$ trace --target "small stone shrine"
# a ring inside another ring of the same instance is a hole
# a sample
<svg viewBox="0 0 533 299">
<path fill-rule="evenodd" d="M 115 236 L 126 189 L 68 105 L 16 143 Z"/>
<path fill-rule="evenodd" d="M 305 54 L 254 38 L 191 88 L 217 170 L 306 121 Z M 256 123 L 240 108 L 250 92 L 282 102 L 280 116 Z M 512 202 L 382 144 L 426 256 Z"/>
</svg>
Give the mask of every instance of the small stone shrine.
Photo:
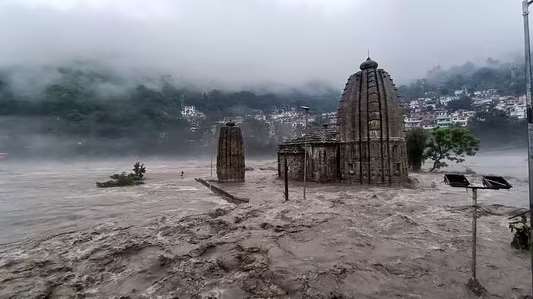
<svg viewBox="0 0 533 299">
<path fill-rule="evenodd" d="M 240 127 L 235 126 L 234 122 L 228 122 L 225 126 L 220 128 L 219 140 L 217 158 L 217 176 L 219 182 L 244 182 L 245 176 L 245 162 L 243 140 Z"/>
</svg>

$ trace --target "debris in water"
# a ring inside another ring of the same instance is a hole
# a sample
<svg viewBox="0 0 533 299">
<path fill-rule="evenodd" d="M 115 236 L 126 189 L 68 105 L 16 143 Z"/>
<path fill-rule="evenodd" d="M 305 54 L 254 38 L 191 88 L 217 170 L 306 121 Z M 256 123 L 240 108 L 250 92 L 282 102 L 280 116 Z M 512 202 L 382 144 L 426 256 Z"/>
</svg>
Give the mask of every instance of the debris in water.
<svg viewBox="0 0 533 299">
<path fill-rule="evenodd" d="M 520 220 L 514 220 L 509 223 L 510 232 L 514 232 L 513 241 L 512 239 L 511 245 L 514 249 L 529 250 L 530 246 L 530 241 L 529 239 L 531 228 L 528 224 L 527 214 L 529 213 L 529 209 L 528 211 L 519 214 L 508 218 L 511 220 L 520 217 Z"/>
<path fill-rule="evenodd" d="M 480 283 L 477 279 L 472 278 L 471 277 L 467 283 L 467 287 L 476 295 L 481 297 L 487 293 L 487 291 Z"/>
</svg>

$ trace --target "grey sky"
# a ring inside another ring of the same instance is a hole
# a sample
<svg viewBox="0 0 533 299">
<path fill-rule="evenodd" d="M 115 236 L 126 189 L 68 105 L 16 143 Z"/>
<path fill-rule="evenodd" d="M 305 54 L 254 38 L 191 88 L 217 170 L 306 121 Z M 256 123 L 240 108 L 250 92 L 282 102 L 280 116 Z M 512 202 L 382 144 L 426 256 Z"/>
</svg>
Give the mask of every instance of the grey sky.
<svg viewBox="0 0 533 299">
<path fill-rule="evenodd" d="M 403 82 L 424 75 L 427 70 L 436 65 L 448 66 L 469 61 L 483 61 L 488 57 L 506 60 L 521 54 L 522 46 L 521 3 L 517 0 L 238 0 L 0 0 L 0 32 L 3 42 L 0 48 L 0 66 L 19 64 L 57 64 L 74 59 L 98 60 L 122 69 L 145 69 L 172 74 L 177 78 L 203 85 L 222 85 L 235 88 L 257 84 L 270 84 L 300 85 L 313 80 L 323 80 L 337 87 L 343 86 L 348 76 L 356 70 L 370 48 L 372 57 L 388 70 L 397 82 Z"/>
</svg>

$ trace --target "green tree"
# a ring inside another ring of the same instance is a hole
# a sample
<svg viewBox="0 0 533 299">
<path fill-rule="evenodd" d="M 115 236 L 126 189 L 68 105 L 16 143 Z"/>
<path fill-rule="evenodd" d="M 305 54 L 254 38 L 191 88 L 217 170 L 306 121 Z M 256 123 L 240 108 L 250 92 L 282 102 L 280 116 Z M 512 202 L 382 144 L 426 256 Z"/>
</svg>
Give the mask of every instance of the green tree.
<svg viewBox="0 0 533 299">
<path fill-rule="evenodd" d="M 413 171 L 419 171 L 425 159 L 424 152 L 426 148 L 427 140 L 427 135 L 423 128 L 416 128 L 411 130 L 407 134 L 407 143 L 408 163 L 410 167 Z"/>
<path fill-rule="evenodd" d="M 449 165 L 443 160 L 455 161 L 456 163 L 460 163 L 464 161 L 465 155 L 473 156 L 478 151 L 479 141 L 469 129 L 465 128 L 453 127 L 455 128 L 438 128 L 433 130 L 429 139 L 427 147 L 424 154 L 424 157 L 433 160 L 433 166 L 430 171 L 433 171 Z"/>
</svg>

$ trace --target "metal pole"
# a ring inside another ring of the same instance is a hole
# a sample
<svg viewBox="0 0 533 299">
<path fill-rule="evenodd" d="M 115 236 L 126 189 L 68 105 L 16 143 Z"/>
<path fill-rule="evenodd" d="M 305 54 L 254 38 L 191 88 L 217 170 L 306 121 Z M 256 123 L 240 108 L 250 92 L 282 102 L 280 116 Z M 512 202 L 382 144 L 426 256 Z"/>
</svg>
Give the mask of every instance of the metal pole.
<svg viewBox="0 0 533 299">
<path fill-rule="evenodd" d="M 218 148 L 213 145 L 215 145 L 216 131 L 216 123 L 215 125 L 215 138 L 212 138 L 210 144 L 209 153 L 210 151 L 210 176 L 212 179 L 213 175 L 213 159 L 214 151 Z M 212 132 L 212 127 L 211 129 L 211 134 Z"/>
<path fill-rule="evenodd" d="M 289 199 L 288 181 L 288 167 L 287 158 L 285 158 L 284 163 L 284 173 L 285 191 L 285 201 L 288 201 Z"/>
<path fill-rule="evenodd" d="M 472 267 L 471 265 L 472 271 L 472 277 L 474 281 L 477 281 L 476 268 L 476 259 L 477 251 L 476 253 L 477 243 L 477 189 L 473 188 L 472 190 L 473 208 L 472 229 Z"/>
<path fill-rule="evenodd" d="M 305 109 L 305 126 L 304 130 L 305 134 L 304 145 L 304 175 L 303 180 L 304 178 L 303 185 L 303 198 L 305 201 L 306 197 L 306 187 L 307 167 L 307 136 L 308 116 L 308 109 Z"/>
<path fill-rule="evenodd" d="M 528 167 L 529 189 L 530 222 L 530 227 L 533 227 L 533 130 L 532 91 L 533 86 L 532 79 L 533 79 L 531 67 L 531 61 L 530 38 L 528 14 L 529 16 L 529 7 L 533 2 L 530 0 L 524 0 L 522 3 L 524 26 L 525 63 L 526 81 L 526 94 L 527 108 L 528 130 Z M 531 284 L 532 282 L 531 289 L 533 295 L 533 249 L 530 245 L 530 256 Z M 530 240 L 533 240 L 533 231 L 530 235 Z"/>
</svg>

